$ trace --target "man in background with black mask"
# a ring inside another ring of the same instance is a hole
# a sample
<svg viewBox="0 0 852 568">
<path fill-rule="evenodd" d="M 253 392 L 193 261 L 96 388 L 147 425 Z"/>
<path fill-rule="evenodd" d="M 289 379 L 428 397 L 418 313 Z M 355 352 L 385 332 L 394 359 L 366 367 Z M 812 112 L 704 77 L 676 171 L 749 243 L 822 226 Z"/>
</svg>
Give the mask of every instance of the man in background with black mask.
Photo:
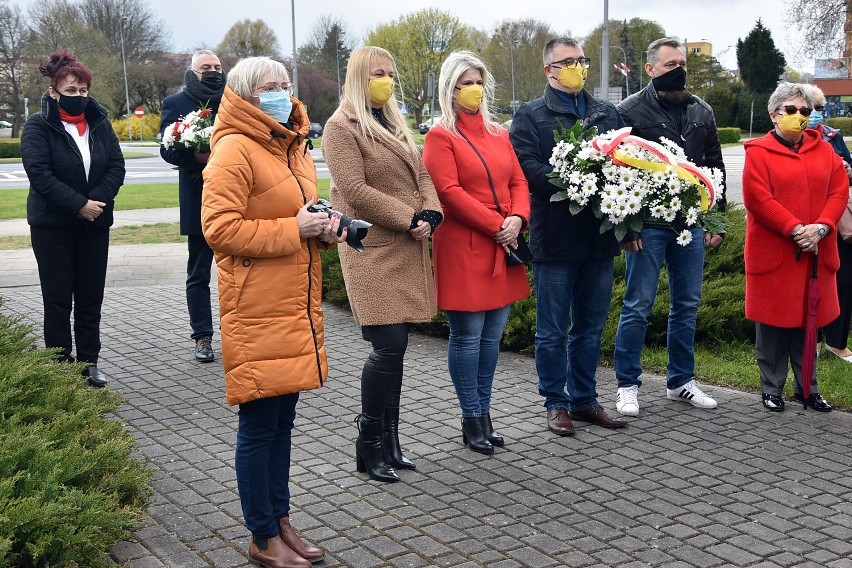
<svg viewBox="0 0 852 568">
<path fill-rule="evenodd" d="M 203 181 L 201 173 L 208 160 L 209 152 L 205 153 L 161 146 L 160 152 L 163 159 L 179 168 L 180 233 L 187 236 L 188 252 L 186 295 L 192 333 L 191 337 L 196 342 L 195 357 L 198 362 L 211 362 L 215 359 L 212 347 L 213 328 L 210 295 L 210 284 L 213 253 L 203 236 L 201 226 L 201 200 Z M 210 50 L 199 50 L 192 56 L 191 67 L 186 71 L 184 90 L 167 97 L 163 100 L 160 130 L 161 136 L 165 128 L 190 113 L 204 107 L 211 109 L 215 118 L 226 83 L 219 58 Z"/>
<path fill-rule="evenodd" d="M 725 235 L 706 233 L 700 228 L 691 228 L 692 241 L 684 247 L 677 243 L 678 233 L 689 226 L 679 217 L 670 223 L 647 220 L 641 230 L 621 245 L 626 252 L 626 290 L 616 337 L 615 366 L 618 388 L 616 410 L 623 415 L 636 416 L 639 412 L 638 391 L 641 384 L 641 352 L 644 344 L 647 322 L 654 303 L 662 264 L 667 268 L 671 306 L 668 321 L 667 398 L 687 402 L 699 408 L 714 409 L 718 403 L 700 389 L 694 377 L 694 338 L 703 277 L 704 246 L 718 247 Z M 632 127 L 632 134 L 658 143 L 663 138 L 673 141 L 683 149 L 687 159 L 697 165 L 725 169 L 714 114 L 710 106 L 685 88 L 687 75 L 686 52 L 684 45 L 677 38 L 662 38 L 650 43 L 645 70 L 653 80 L 644 88 L 616 106 L 625 123 Z M 724 212 L 726 201 L 723 187 L 718 203 L 719 210 Z"/>
</svg>

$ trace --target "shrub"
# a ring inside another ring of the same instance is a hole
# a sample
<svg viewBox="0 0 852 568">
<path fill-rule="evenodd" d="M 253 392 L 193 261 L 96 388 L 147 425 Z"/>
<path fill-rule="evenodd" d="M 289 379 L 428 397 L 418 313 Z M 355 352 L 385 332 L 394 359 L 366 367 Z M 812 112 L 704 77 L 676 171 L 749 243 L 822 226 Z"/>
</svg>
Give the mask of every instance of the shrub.
<svg viewBox="0 0 852 568">
<path fill-rule="evenodd" d="M 120 395 L 106 389 L 96 391 L 84 386 L 80 365 L 55 362 L 52 351 L 37 350 L 29 329 L 13 319 L 0 314 L 0 483 L 0 566 L 22 567 L 41 566 L 109 566 L 106 555 L 114 545 L 128 537 L 130 529 L 140 523 L 149 491 L 150 472 L 130 456 L 135 441 L 122 424 L 104 417 L 121 403 Z"/>
<path fill-rule="evenodd" d="M 155 140 L 158 138 L 160 125 L 160 114 L 146 114 L 142 119 L 132 116 L 131 119 L 132 132 L 134 140 L 139 140 L 140 136 L 140 127 L 143 140 Z M 128 122 L 126 117 L 119 119 L 113 119 L 111 123 L 119 139 L 124 141 L 128 140 Z"/>
<path fill-rule="evenodd" d="M 732 144 L 740 142 L 741 137 L 741 130 L 736 127 L 723 127 L 718 129 L 719 139 L 722 144 Z"/>
<path fill-rule="evenodd" d="M 827 125 L 840 130 L 843 136 L 852 136 L 852 117 L 837 117 L 826 120 Z"/>
<path fill-rule="evenodd" d="M 11 139 L 0 142 L 0 158 L 21 158 L 21 146 L 20 139 Z"/>
<path fill-rule="evenodd" d="M 736 125 L 747 132 L 751 128 L 752 132 L 761 135 L 773 129 L 773 125 L 768 113 L 767 108 L 770 93 L 757 93 L 752 91 L 744 90 L 739 95 L 737 111 L 737 120 Z"/>
<path fill-rule="evenodd" d="M 727 210 L 728 232 L 724 243 L 717 249 L 706 249 L 702 302 L 699 307 L 695 342 L 708 346 L 737 342 L 752 343 L 754 336 L 753 323 L 744 318 L 744 256 L 745 210 L 730 203 Z M 535 297 L 531 296 L 512 305 L 503 340 L 503 348 L 533 353 L 535 332 Z M 614 350 L 615 336 L 625 291 L 624 275 L 625 260 L 623 254 L 615 259 L 613 295 L 608 318 L 602 337 L 602 357 L 611 359 Z M 667 273 L 663 268 L 660 278 L 658 292 L 647 326 L 646 345 L 666 346 L 669 299 Z M 325 299 L 337 305 L 349 308 L 336 250 L 332 249 L 323 253 Z M 419 326 L 420 331 L 443 336 L 448 335 L 447 320 L 442 312 L 430 324 Z M 533 274 L 528 268 L 528 279 Z"/>
<path fill-rule="evenodd" d="M 700 95 L 712 108 L 714 112 L 716 122 L 718 126 L 728 127 L 737 125 L 738 100 L 739 94 L 743 87 L 740 83 L 716 85 L 703 90 Z"/>
</svg>

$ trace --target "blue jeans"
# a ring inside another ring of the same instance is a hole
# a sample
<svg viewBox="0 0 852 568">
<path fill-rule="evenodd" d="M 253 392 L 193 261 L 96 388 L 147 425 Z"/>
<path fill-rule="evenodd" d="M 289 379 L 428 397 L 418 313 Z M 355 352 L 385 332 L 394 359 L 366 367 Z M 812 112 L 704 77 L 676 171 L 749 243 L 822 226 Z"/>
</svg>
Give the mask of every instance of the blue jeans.
<svg viewBox="0 0 852 568">
<path fill-rule="evenodd" d="M 188 253 L 186 291 L 187 304 L 192 332 L 191 338 L 196 341 L 203 337 L 212 337 L 213 331 L 210 287 L 213 252 L 202 235 L 188 235 Z"/>
<path fill-rule="evenodd" d="M 535 263 L 533 267 L 536 298 L 536 365 L 539 378 L 539 392 L 545 399 L 544 406 L 549 410 L 559 407 L 577 411 L 597 406 L 596 380 L 595 376 L 600 352 L 601 335 L 605 324 L 612 295 L 613 273 L 613 257 L 600 259 L 547 263 Z"/>
<path fill-rule="evenodd" d="M 502 308 L 476 312 L 447 311 L 450 330 L 448 349 L 448 368 L 456 391 L 463 418 L 478 417 L 490 411 L 490 405 L 494 375 L 499 354 L 500 342 L 510 310 L 508 305 Z"/>
<path fill-rule="evenodd" d="M 626 253 L 626 291 L 616 336 L 615 355 L 615 369 L 619 387 L 641 386 L 641 352 L 644 344 L 647 322 L 656 297 L 661 267 L 665 262 L 669 281 L 670 307 L 667 332 L 668 361 L 667 370 L 667 388 L 676 389 L 694 379 L 694 339 L 698 308 L 701 298 L 704 262 L 704 231 L 699 228 L 691 228 L 692 240 L 686 247 L 676 243 L 677 233 L 667 228 L 644 227 L 641 234 L 644 249 L 635 253 Z"/>
<path fill-rule="evenodd" d="M 271 538 L 279 534 L 278 519 L 289 515 L 289 481 L 291 446 L 291 439 L 299 393 L 259 399 L 240 405 L 235 461 L 238 489 L 246 528 L 258 538 Z"/>
</svg>

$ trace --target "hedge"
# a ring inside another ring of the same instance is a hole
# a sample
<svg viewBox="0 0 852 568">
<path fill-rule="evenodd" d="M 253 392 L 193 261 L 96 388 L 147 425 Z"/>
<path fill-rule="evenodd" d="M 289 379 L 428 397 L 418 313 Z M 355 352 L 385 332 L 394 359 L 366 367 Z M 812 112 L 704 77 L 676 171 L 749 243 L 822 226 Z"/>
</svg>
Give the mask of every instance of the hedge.
<svg viewBox="0 0 852 568">
<path fill-rule="evenodd" d="M 80 365 L 56 362 L 52 351 L 37 349 L 29 327 L 20 324 L 18 320 L 0 314 L 0 478 L 0 567 L 21 568 L 55 566 L 103 567 L 112 565 L 107 555 L 115 544 L 129 538 L 131 529 L 141 523 L 149 491 L 150 472 L 130 455 L 135 441 L 122 423 L 106 418 L 122 401 L 118 394 L 107 389 L 95 390 L 85 386 Z"/>
<path fill-rule="evenodd" d="M 706 248 L 702 301 L 699 308 L 695 341 L 707 345 L 717 345 L 735 342 L 754 342 L 754 324 L 744 318 L 744 264 L 743 260 L 745 221 L 745 210 L 731 203 L 727 211 L 728 232 L 724 243 L 717 249 Z M 533 293 L 530 297 L 513 304 L 503 338 L 503 348 L 530 353 L 534 351 L 535 326 L 535 299 Z M 625 289 L 624 278 L 625 262 L 622 254 L 615 259 L 615 281 L 609 315 L 602 337 L 602 357 L 610 359 L 614 350 L 614 340 Z M 646 345 L 665 346 L 669 303 L 667 274 L 664 268 L 661 272 L 657 297 L 647 326 Z M 323 282 L 324 299 L 336 305 L 349 308 L 336 248 L 323 252 L 324 277 Z M 417 330 L 446 337 L 448 328 L 445 314 L 439 313 L 430 324 L 418 326 Z M 532 279 L 532 271 L 528 268 L 528 278 Z"/>
<path fill-rule="evenodd" d="M 831 118 L 826 121 L 827 125 L 840 130 L 843 136 L 852 136 L 852 117 L 839 117 L 835 118 Z"/>
<path fill-rule="evenodd" d="M 723 144 L 731 144 L 738 143 L 741 138 L 741 129 L 734 127 L 721 127 L 717 129 L 719 134 L 720 142 Z"/>
<path fill-rule="evenodd" d="M 0 158 L 21 158 L 21 146 L 20 139 L 10 139 L 0 142 Z"/>
</svg>

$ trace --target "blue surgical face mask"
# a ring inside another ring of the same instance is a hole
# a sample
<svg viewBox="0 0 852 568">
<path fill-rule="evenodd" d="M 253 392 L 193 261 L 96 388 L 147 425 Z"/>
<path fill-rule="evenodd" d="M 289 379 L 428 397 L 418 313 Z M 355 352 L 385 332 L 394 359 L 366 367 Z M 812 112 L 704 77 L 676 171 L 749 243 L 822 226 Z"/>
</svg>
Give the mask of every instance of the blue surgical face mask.
<svg viewBox="0 0 852 568">
<path fill-rule="evenodd" d="M 815 110 L 813 110 L 809 117 L 808 124 L 808 128 L 815 128 L 822 122 L 823 118 L 823 112 Z"/>
<path fill-rule="evenodd" d="M 275 92 L 261 92 L 258 96 L 260 101 L 259 108 L 265 113 L 278 122 L 283 124 L 288 121 L 292 110 L 292 104 L 288 91 L 284 90 Z"/>
</svg>

